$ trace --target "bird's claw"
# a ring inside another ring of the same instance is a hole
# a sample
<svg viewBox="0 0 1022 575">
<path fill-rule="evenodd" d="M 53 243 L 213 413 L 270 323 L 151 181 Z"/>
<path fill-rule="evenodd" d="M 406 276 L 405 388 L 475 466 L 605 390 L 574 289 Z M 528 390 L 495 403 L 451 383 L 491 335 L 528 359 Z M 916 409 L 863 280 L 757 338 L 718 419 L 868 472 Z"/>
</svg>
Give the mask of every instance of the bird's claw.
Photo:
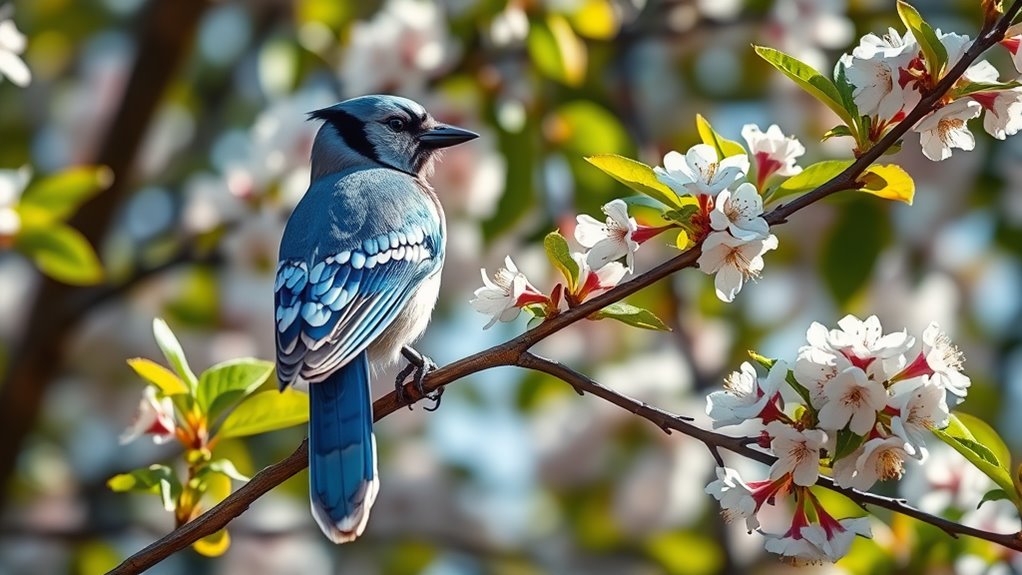
<svg viewBox="0 0 1022 575">
<path fill-rule="evenodd" d="M 397 375 L 395 389 L 399 402 L 407 404 L 412 410 L 412 404 L 404 390 L 404 384 L 409 375 L 413 375 L 413 381 L 419 396 L 433 401 L 433 406 L 423 408 L 427 411 L 435 411 L 439 406 L 443 388 L 439 388 L 431 393 L 427 393 L 424 386 L 425 376 L 437 368 L 436 363 L 428 357 L 405 345 L 400 352 L 409 363 Z"/>
</svg>

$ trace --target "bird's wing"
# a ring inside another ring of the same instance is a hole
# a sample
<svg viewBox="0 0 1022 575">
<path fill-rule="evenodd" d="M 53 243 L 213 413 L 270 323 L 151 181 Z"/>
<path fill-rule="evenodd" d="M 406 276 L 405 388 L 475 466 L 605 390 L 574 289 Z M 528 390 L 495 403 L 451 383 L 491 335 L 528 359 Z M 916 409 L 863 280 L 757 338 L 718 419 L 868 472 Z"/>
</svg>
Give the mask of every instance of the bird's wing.
<svg viewBox="0 0 1022 575">
<path fill-rule="evenodd" d="M 348 362 L 376 339 L 402 309 L 421 282 L 440 267 L 439 229 L 422 220 L 365 242 L 358 248 L 323 255 L 312 262 L 285 258 L 279 263 L 274 286 L 278 377 L 282 387 L 295 382 L 297 375 L 308 382 L 318 382 Z"/>
</svg>

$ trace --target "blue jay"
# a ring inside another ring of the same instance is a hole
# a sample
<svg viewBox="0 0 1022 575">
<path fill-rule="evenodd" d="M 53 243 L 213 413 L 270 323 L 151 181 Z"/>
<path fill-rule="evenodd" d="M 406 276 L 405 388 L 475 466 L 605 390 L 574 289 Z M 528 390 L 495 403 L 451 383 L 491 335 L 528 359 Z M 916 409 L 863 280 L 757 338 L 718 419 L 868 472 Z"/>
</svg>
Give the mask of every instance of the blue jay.
<svg viewBox="0 0 1022 575">
<path fill-rule="evenodd" d="M 424 332 L 437 298 L 445 247 L 445 216 L 435 192 L 426 181 L 440 150 L 478 137 L 470 131 L 437 123 L 420 104 L 401 97 L 374 95 L 351 99 L 311 113 L 309 118 L 324 121 L 313 143 L 311 185 L 288 220 L 282 239 L 274 289 L 278 380 L 282 389 L 296 383 L 308 384 L 310 396 L 309 448 L 311 508 L 315 519 L 325 534 L 336 543 L 352 541 L 362 533 L 378 491 L 378 483 L 369 368 L 379 369 L 396 361 L 405 347 Z M 419 356 L 417 381 L 421 391 L 422 377 L 430 362 Z M 400 387 L 408 369 L 397 380 Z"/>
</svg>

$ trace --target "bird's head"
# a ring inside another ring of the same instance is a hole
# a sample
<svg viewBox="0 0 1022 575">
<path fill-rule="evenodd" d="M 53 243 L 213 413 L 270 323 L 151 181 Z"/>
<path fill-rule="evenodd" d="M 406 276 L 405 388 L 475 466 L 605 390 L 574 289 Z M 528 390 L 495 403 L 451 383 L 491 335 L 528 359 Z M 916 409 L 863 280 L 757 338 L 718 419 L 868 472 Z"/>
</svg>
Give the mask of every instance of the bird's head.
<svg viewBox="0 0 1022 575">
<path fill-rule="evenodd" d="M 325 122 L 318 133 L 312 150 L 313 178 L 351 168 L 375 164 L 402 171 L 414 176 L 428 175 L 440 150 L 479 137 L 471 131 L 439 123 L 419 104 L 406 98 L 387 95 L 371 95 L 350 99 L 310 113 L 310 119 L 319 119 Z"/>
</svg>

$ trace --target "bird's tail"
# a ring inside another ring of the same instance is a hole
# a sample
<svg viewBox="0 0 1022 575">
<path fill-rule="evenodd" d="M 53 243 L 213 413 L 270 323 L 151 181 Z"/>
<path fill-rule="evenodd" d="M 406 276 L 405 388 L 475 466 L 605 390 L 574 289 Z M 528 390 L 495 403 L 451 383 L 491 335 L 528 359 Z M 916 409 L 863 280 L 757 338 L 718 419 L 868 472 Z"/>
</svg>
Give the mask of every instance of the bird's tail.
<svg viewBox="0 0 1022 575">
<path fill-rule="evenodd" d="M 363 532 L 378 491 L 375 439 L 371 429 L 373 419 L 367 353 L 363 352 L 324 381 L 310 384 L 309 460 L 310 466 L 310 493 L 312 512 L 322 531 L 336 544 L 354 540 Z"/>
</svg>

